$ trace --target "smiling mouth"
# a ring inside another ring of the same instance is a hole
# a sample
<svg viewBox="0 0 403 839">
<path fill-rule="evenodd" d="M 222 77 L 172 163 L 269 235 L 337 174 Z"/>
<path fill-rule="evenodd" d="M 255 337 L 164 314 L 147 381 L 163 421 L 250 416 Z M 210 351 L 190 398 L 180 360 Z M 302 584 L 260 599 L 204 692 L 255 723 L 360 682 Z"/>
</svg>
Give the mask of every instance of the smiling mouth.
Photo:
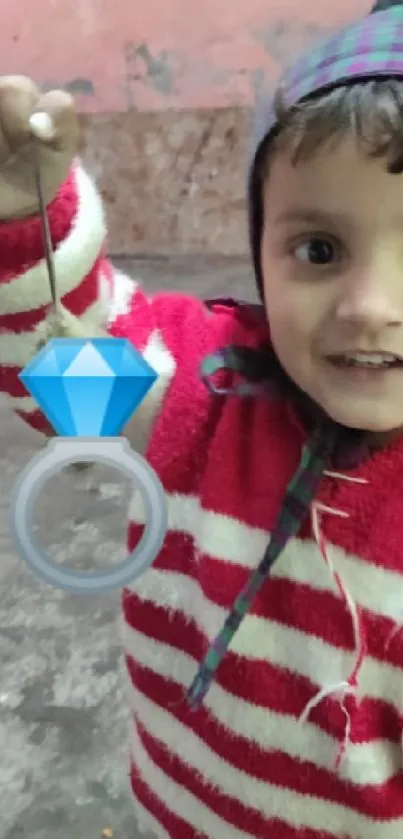
<svg viewBox="0 0 403 839">
<path fill-rule="evenodd" d="M 399 368 L 403 368 L 403 357 L 393 354 L 385 352 L 360 352 L 350 352 L 333 354 L 326 357 L 329 362 L 334 366 L 341 368 L 351 367 L 356 368 L 362 368 L 376 370 Z"/>
</svg>

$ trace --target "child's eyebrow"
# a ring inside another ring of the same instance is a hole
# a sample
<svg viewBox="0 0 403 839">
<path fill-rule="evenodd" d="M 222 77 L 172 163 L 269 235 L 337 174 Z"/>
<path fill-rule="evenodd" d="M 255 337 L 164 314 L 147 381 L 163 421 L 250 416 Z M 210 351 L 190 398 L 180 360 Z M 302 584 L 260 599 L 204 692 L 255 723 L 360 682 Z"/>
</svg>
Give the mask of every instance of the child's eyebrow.
<svg viewBox="0 0 403 839">
<path fill-rule="evenodd" d="M 314 208 L 302 207 L 289 208 L 279 213 L 274 219 L 274 225 L 280 226 L 292 223 L 333 224 L 344 225 L 352 223 L 346 214 L 338 212 L 331 212 Z"/>
</svg>

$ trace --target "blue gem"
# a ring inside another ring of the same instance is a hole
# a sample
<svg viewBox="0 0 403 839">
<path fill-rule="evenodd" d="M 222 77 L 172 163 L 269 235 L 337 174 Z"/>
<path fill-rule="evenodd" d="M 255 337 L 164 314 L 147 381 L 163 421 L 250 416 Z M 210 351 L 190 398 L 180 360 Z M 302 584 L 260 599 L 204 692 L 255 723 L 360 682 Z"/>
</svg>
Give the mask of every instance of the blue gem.
<svg viewBox="0 0 403 839">
<path fill-rule="evenodd" d="M 18 376 L 21 380 L 57 433 L 62 436 L 118 436 L 157 378 L 157 374 L 148 364 L 128 340 L 116 338 L 76 339 L 56 338 L 50 341 L 31 361 Z"/>
</svg>

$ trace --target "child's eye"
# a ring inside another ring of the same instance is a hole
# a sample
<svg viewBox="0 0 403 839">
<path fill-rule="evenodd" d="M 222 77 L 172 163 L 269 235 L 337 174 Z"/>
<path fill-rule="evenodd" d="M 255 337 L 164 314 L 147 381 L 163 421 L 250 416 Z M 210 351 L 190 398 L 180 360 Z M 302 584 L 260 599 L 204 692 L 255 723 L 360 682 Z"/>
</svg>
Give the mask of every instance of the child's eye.
<svg viewBox="0 0 403 839">
<path fill-rule="evenodd" d="M 337 250 L 334 244 L 328 239 L 317 237 L 312 238 L 296 246 L 293 250 L 293 254 L 297 261 L 314 265 L 326 265 L 333 262 L 337 257 Z"/>
</svg>

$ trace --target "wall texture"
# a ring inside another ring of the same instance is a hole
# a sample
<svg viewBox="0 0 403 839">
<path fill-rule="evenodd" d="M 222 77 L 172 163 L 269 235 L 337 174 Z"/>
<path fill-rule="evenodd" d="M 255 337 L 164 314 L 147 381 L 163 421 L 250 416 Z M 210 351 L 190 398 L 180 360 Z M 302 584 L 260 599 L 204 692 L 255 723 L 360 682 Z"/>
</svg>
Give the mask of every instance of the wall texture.
<svg viewBox="0 0 403 839">
<path fill-rule="evenodd" d="M 0 5 L 0 27 L 1 35 L 0 74 L 21 73 L 33 76 L 44 88 L 65 87 L 75 95 L 83 120 L 87 164 L 99 181 L 110 217 L 110 250 L 120 254 L 179 251 L 244 253 L 246 248 L 244 209 L 245 144 L 254 97 L 265 87 L 272 89 L 282 68 L 317 39 L 325 36 L 340 25 L 368 11 L 366 0 L 340 0 L 331 6 L 317 0 L 302 5 L 299 0 L 144 0 L 65 0 L 14 0 Z"/>
</svg>

